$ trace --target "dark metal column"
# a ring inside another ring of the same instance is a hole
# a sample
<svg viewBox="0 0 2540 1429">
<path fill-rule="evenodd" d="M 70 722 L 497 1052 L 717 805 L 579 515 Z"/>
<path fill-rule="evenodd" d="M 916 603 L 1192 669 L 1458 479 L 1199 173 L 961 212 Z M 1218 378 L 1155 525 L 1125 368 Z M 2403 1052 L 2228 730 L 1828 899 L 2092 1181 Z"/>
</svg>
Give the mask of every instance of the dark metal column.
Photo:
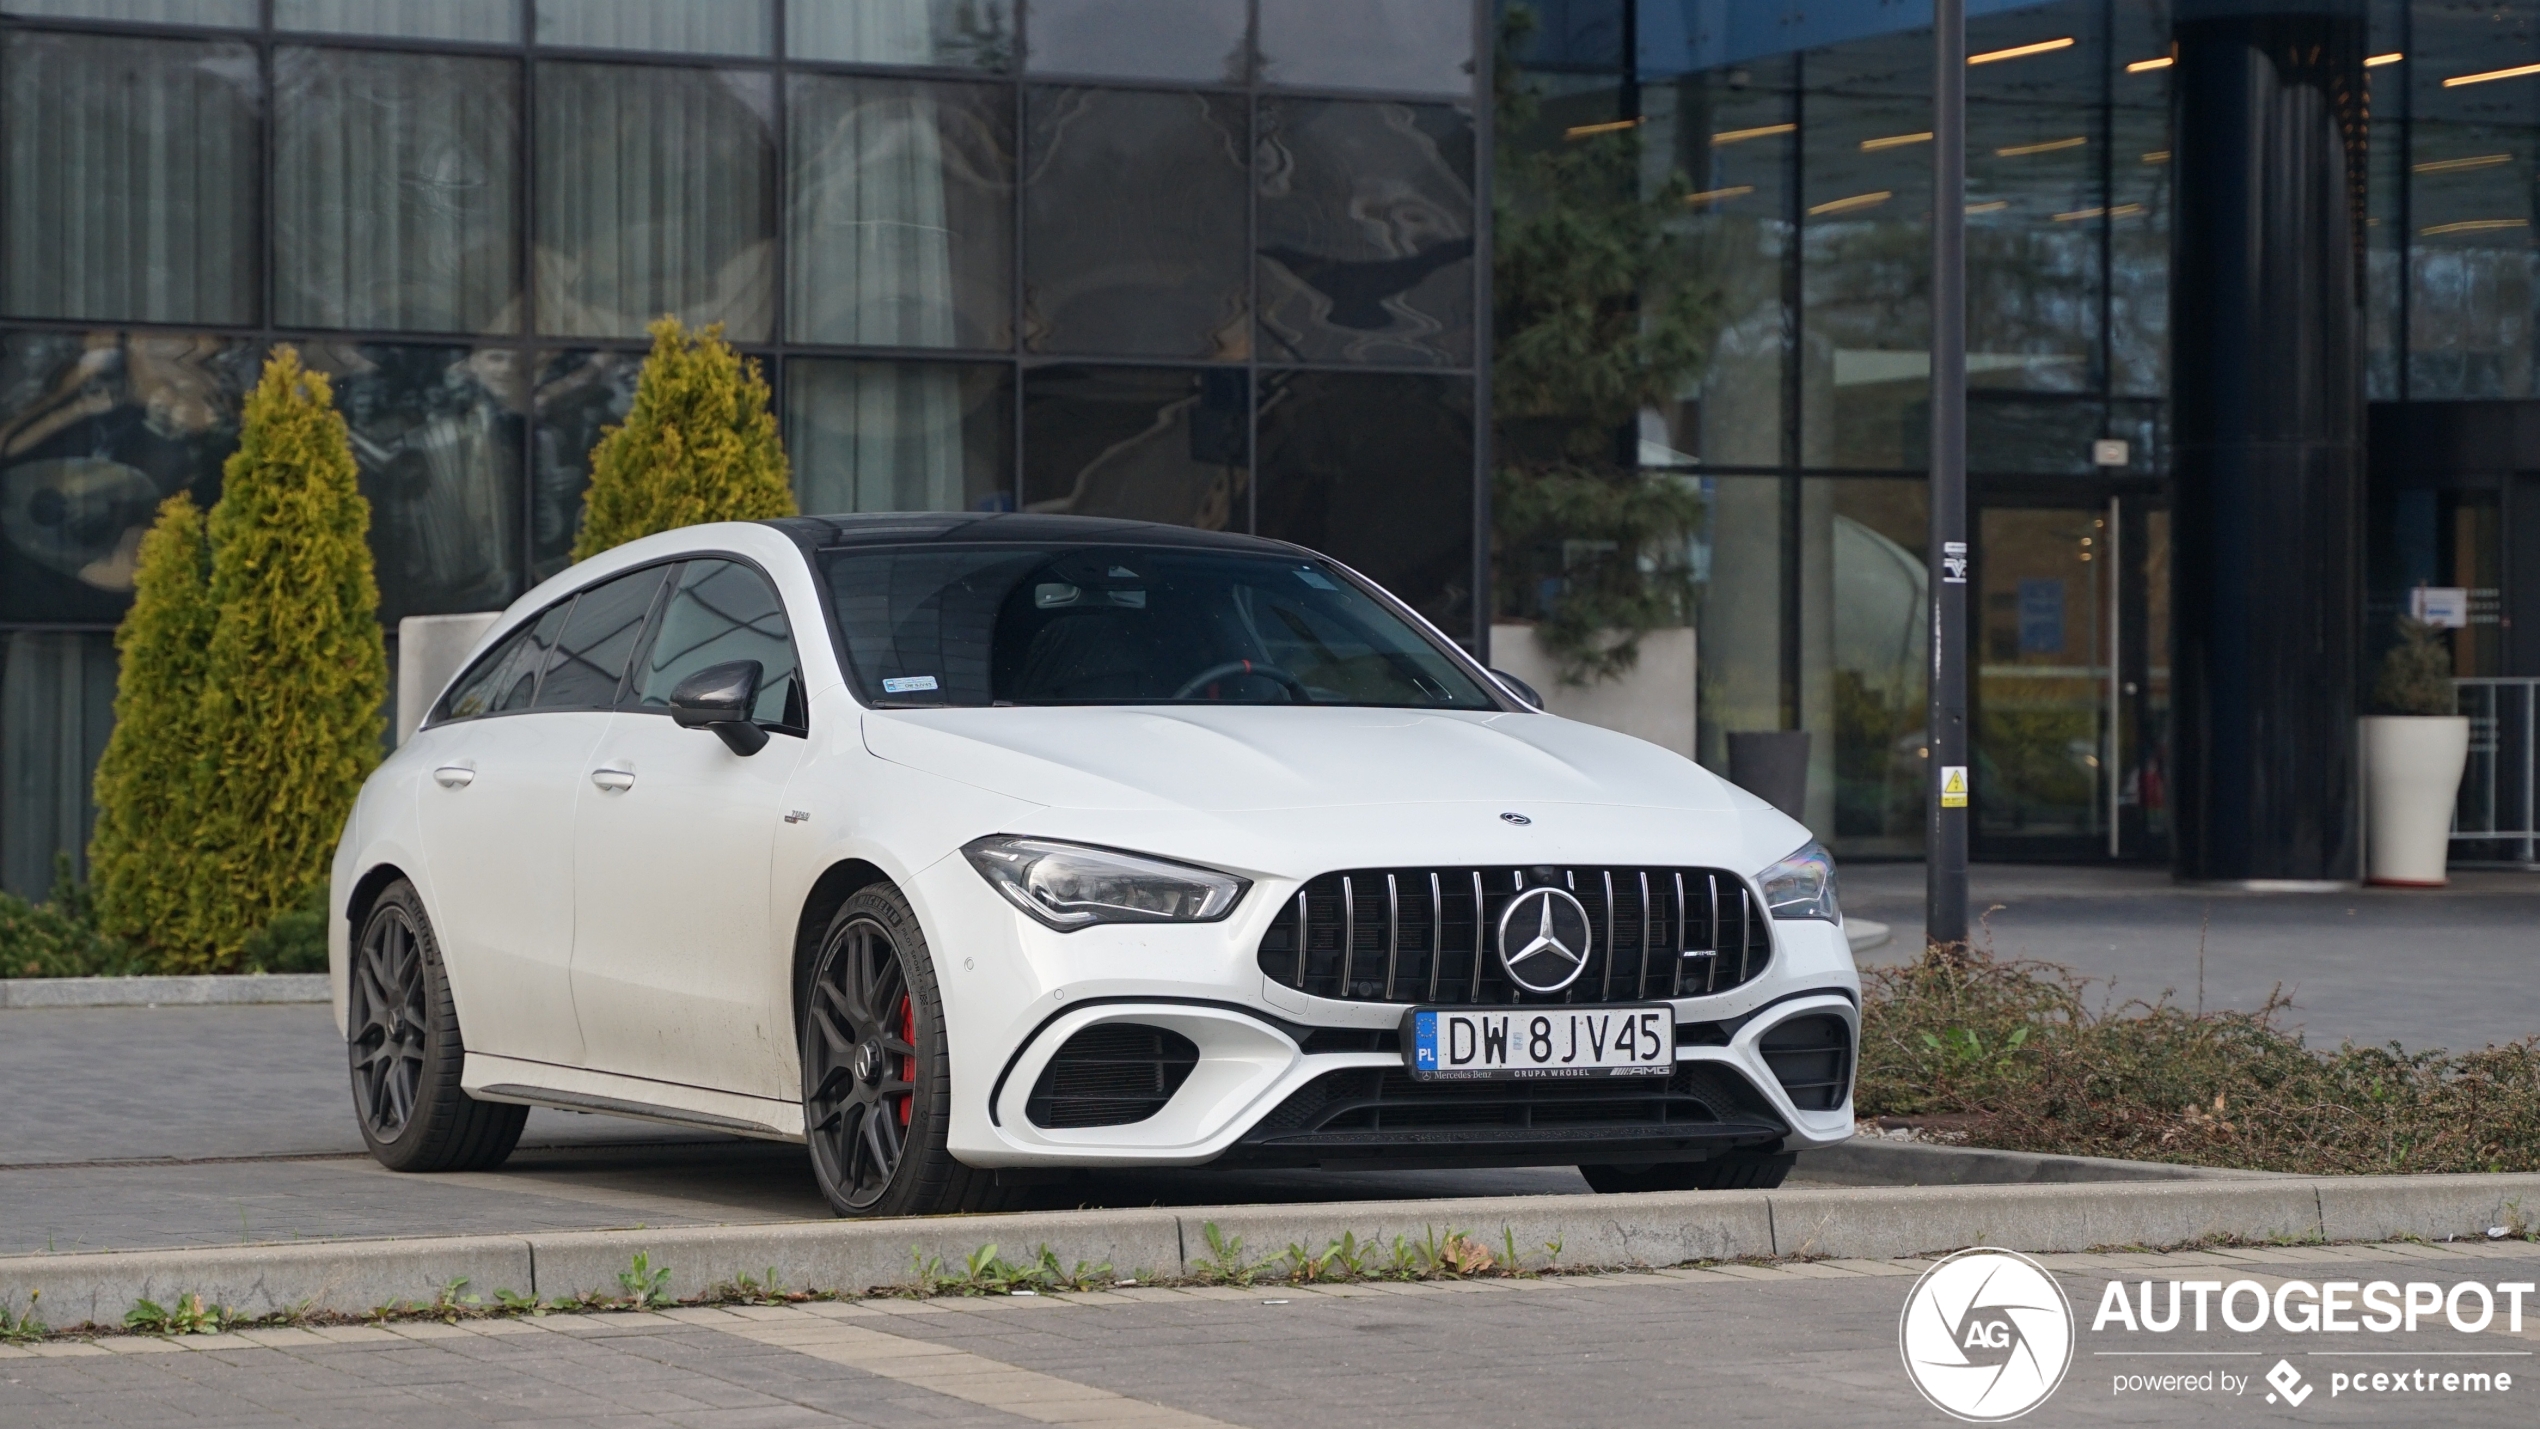
<svg viewBox="0 0 2540 1429">
<path fill-rule="evenodd" d="M 1935 0 L 1934 173 L 1932 224 L 1931 394 L 1928 565 L 1930 598 L 1926 870 L 1926 942 L 1944 947 L 1963 945 L 1968 937 L 1968 863 L 1971 804 L 1967 731 L 1966 609 L 1970 575 L 1966 472 L 1965 259 L 1964 255 L 1966 38 L 1964 0 Z"/>
<path fill-rule="evenodd" d="M 2172 277 L 2174 844 L 2178 876 L 2195 881 L 2343 881 L 2357 876 L 2355 739 L 2363 456 L 2361 329 L 2366 19 L 2363 0 L 2181 0 L 2175 9 L 2174 212 Z"/>
</svg>

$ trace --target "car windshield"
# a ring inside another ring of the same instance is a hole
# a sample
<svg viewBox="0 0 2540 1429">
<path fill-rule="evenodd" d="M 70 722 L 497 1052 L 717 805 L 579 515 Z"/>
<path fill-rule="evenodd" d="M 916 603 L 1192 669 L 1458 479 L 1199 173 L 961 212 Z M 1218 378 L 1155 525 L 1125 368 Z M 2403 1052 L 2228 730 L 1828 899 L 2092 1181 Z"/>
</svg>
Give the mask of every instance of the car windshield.
<svg viewBox="0 0 2540 1429">
<path fill-rule="evenodd" d="M 1476 709 L 1499 708 L 1493 699 L 1422 633 L 1338 571 L 1312 559 L 1178 548 L 926 546 L 834 550 L 821 555 L 853 675 L 867 704 L 888 707 L 1178 703 L 1313 704 Z"/>
</svg>

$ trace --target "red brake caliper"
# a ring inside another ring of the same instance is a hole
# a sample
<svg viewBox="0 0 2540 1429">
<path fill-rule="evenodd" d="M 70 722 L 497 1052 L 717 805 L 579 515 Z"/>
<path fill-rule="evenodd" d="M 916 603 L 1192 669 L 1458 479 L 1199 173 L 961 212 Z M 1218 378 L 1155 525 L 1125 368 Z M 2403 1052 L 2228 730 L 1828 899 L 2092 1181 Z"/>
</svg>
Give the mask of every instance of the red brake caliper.
<svg viewBox="0 0 2540 1429">
<path fill-rule="evenodd" d="M 913 1088 L 915 1073 L 915 1057 L 902 1055 L 900 1079 L 910 1084 L 912 1090 L 901 1097 L 897 1116 L 904 1127 L 910 1124 L 913 1106 Z M 904 995 L 901 1006 L 901 1027 L 903 1041 L 913 1048 L 915 1038 L 913 1000 Z"/>
</svg>

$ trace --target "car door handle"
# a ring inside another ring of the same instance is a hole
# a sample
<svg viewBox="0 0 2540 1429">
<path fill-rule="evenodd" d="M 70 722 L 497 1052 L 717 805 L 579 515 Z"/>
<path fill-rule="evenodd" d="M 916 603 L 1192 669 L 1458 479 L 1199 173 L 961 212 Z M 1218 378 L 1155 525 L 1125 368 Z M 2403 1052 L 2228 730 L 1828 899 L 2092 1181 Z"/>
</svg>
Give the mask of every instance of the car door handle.
<svg viewBox="0 0 2540 1429">
<path fill-rule="evenodd" d="M 612 768 L 602 768 L 591 771 L 591 778 L 594 784 L 603 790 L 611 792 L 622 792 L 631 788 L 635 782 L 635 774 L 631 770 Z"/>
<path fill-rule="evenodd" d="M 434 778 L 442 787 L 455 789 L 469 786 L 475 776 L 475 771 L 471 768 L 461 765 L 441 766 L 434 771 Z"/>
</svg>

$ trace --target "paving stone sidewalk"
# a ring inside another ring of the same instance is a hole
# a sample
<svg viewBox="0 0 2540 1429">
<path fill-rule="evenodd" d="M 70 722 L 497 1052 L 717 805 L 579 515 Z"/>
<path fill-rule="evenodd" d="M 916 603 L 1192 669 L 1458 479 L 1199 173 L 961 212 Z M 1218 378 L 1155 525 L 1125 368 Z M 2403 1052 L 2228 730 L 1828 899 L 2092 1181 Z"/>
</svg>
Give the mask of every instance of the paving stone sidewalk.
<svg viewBox="0 0 2540 1429">
<path fill-rule="evenodd" d="M 465 1426 L 997 1426 L 1039 1423 L 1282 1429 L 1373 1423 L 1465 1429 L 1670 1425 L 1727 1420 L 1762 1426 L 1947 1424 L 1910 1389 L 1897 1358 L 1897 1315 L 1922 1262 L 1873 1259 L 1519 1281 L 1115 1291 L 1091 1295 L 848 1303 L 247 1332 L 170 1340 L 128 1337 L 0 1351 L 0 1423 L 32 1429 L 156 1429 L 165 1424 Z M 2114 1358 L 2147 1342 L 2088 1328 L 2108 1279 L 2253 1279 L 2269 1291 L 2289 1278 L 2508 1283 L 2540 1274 L 2540 1245 L 2265 1248 L 2173 1254 L 2043 1256 L 2075 1307 L 2080 1340 L 2071 1375 L 2027 1423 L 2227 1424 L 2263 1417 L 2319 1423 L 2530 1425 L 2540 1409 L 2540 1306 L 2513 1332 L 2462 1335 L 2443 1327 L 2331 1347 L 2447 1357 L 2358 1361 L 2320 1358 L 2321 1338 L 2272 1330 L 2159 1344 L 2223 1358 Z M 2390 1403 L 2317 1394 L 2300 1410 L 2262 1405 L 2263 1374 L 2281 1357 L 2323 1387 L 2333 1367 L 2432 1365 L 2512 1372 L 2509 1392 Z M 2147 1367 L 2228 1367 L 2252 1388 L 2242 1393 L 2117 1394 L 2112 1374 Z"/>
</svg>

